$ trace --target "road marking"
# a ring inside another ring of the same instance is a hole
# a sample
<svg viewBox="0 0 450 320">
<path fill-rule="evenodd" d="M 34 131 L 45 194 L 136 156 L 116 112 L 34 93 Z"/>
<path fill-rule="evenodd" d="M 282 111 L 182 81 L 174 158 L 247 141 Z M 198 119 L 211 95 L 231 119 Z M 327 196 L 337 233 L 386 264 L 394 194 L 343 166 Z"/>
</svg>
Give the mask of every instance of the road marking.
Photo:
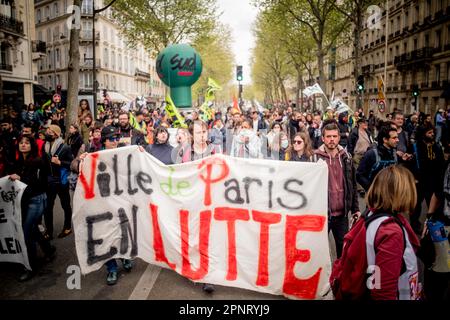
<svg viewBox="0 0 450 320">
<path fill-rule="evenodd" d="M 130 296 L 129 296 L 128 300 L 146 300 L 152 289 L 160 273 L 161 269 L 160 267 L 154 265 L 148 264 L 148 265 Z"/>
</svg>

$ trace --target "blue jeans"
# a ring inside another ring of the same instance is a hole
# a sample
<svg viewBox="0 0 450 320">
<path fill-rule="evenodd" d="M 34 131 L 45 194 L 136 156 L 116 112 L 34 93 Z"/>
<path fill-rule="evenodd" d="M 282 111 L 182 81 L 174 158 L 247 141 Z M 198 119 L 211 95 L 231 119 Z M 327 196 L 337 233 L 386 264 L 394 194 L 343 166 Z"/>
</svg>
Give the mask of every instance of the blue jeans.
<svg viewBox="0 0 450 320">
<path fill-rule="evenodd" d="M 28 256 L 30 264 L 31 265 L 35 264 L 37 255 L 36 250 L 36 245 L 38 241 L 40 243 L 44 252 L 48 252 L 47 248 L 51 247 L 49 243 L 43 243 L 42 236 L 39 230 L 38 226 L 42 219 L 42 216 L 45 210 L 47 203 L 47 197 L 45 193 L 30 198 L 28 202 L 25 207 L 26 209 L 26 214 L 22 223 L 25 241 L 27 248 Z"/>
<path fill-rule="evenodd" d="M 116 260 L 117 259 L 111 259 L 106 262 L 107 272 L 117 272 L 118 270 L 118 266 Z M 123 264 L 126 261 L 130 261 L 126 259 L 120 259 L 122 262 Z"/>
</svg>

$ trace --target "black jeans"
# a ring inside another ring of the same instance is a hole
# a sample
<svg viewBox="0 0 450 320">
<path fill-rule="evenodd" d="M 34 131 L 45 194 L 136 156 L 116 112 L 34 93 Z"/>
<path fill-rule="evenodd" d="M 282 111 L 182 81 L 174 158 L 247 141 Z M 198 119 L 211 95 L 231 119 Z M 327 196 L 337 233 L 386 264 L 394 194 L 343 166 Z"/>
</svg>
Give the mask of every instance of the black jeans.
<svg viewBox="0 0 450 320">
<path fill-rule="evenodd" d="M 58 195 L 60 199 L 61 205 L 64 211 L 64 229 L 70 229 L 71 227 L 72 211 L 70 201 L 69 184 L 63 185 L 60 183 L 49 183 L 47 193 L 47 207 L 45 211 L 44 216 L 45 224 L 47 229 L 47 233 L 51 236 L 53 236 L 53 209 L 55 200 L 57 195 Z"/>
<path fill-rule="evenodd" d="M 333 236 L 335 240 L 337 258 L 340 258 L 342 254 L 343 245 L 344 237 L 349 230 L 349 223 L 348 219 L 346 215 L 342 215 L 340 216 L 335 216 L 329 217 L 329 225 L 328 229 L 332 231 Z"/>
</svg>

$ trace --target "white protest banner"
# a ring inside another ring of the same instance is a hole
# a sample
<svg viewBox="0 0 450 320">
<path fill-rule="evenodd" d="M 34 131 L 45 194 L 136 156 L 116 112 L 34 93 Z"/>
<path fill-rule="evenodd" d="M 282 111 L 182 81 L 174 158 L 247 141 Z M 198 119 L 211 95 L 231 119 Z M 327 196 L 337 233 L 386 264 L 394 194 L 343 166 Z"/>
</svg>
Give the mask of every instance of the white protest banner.
<svg viewBox="0 0 450 320">
<path fill-rule="evenodd" d="M 303 95 L 307 97 L 308 97 L 314 94 L 324 94 L 324 93 L 319 84 L 317 83 L 312 86 L 307 87 L 304 89 L 303 90 Z"/>
<path fill-rule="evenodd" d="M 168 268 L 194 281 L 237 287 L 300 299 L 322 299 L 329 291 L 330 259 L 327 226 L 327 198 L 328 170 L 326 164 L 275 161 L 235 158 L 219 154 L 194 162 L 171 166 L 166 166 L 145 152 L 141 152 L 135 145 L 91 154 L 85 159 L 74 196 L 74 212 L 73 219 L 78 260 L 83 274 L 98 270 L 111 258 L 130 258 L 138 257 L 149 263 Z"/>
<path fill-rule="evenodd" d="M 21 206 L 21 199 L 24 191 L 27 185 L 19 181 L 13 181 L 9 179 L 9 175 L 0 179 L 0 262 L 9 262 L 23 264 L 27 269 L 31 270 L 28 259 L 27 251 L 22 227 Z"/>
</svg>

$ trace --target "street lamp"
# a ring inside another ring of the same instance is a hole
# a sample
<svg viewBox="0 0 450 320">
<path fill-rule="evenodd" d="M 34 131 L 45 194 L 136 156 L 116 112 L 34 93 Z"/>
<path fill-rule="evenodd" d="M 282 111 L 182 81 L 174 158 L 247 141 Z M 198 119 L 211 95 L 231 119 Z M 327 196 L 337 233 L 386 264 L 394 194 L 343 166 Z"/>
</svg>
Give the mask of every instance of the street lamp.
<svg viewBox="0 0 450 320">
<path fill-rule="evenodd" d="M 99 9 L 95 9 L 95 0 L 92 0 L 92 12 L 93 10 L 92 19 L 92 37 L 93 59 L 93 99 L 94 121 L 98 120 L 97 119 L 97 102 L 96 95 L 97 91 L 96 76 L 96 64 L 95 31 L 95 15 L 109 8 L 113 3 L 117 1 L 118 0 L 112 0 L 108 5 L 103 8 Z"/>
</svg>

